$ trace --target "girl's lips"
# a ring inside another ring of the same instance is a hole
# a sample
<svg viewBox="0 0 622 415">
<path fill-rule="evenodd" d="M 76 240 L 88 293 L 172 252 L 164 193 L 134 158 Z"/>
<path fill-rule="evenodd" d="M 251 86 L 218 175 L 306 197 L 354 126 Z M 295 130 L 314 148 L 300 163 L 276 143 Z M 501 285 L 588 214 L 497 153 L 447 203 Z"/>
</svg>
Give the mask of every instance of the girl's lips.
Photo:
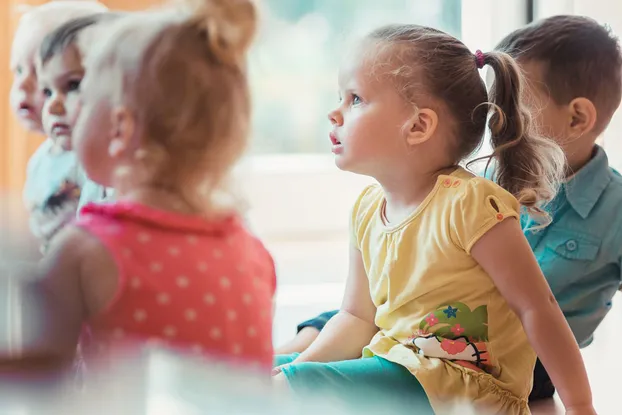
<svg viewBox="0 0 622 415">
<path fill-rule="evenodd" d="M 335 133 L 333 132 L 332 131 L 329 135 L 331 142 L 334 145 L 341 145 L 341 143 L 338 139 Z"/>
</svg>

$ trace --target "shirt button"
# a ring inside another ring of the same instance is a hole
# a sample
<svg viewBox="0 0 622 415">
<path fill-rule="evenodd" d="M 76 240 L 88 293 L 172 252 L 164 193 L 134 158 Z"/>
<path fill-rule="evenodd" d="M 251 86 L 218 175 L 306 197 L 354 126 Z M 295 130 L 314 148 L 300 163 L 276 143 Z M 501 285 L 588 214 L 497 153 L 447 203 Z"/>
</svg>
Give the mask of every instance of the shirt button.
<svg viewBox="0 0 622 415">
<path fill-rule="evenodd" d="M 573 252 L 571 251 L 575 251 L 578 247 L 578 245 L 576 241 L 574 240 L 568 240 L 565 245 L 567 250 Z"/>
</svg>

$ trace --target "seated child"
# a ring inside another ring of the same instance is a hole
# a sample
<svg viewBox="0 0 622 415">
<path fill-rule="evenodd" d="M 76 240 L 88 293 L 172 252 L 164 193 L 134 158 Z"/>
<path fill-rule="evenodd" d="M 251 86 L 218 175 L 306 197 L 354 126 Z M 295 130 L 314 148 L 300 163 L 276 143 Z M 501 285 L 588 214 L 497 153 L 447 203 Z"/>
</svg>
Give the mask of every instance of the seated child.
<svg viewBox="0 0 622 415">
<path fill-rule="evenodd" d="M 521 230 L 519 210 L 524 209 L 541 229 L 551 221 L 543 206 L 554 198 L 566 164 L 562 150 L 552 140 L 539 136 L 523 103 L 522 73 L 512 57 L 499 51 L 472 54 L 462 42 L 438 30 L 414 25 L 390 25 L 371 32 L 345 61 L 339 74 L 340 105 L 328 115 L 334 129 L 330 136 L 338 168 L 376 178 L 378 184 L 365 189 L 354 205 L 351 221 L 350 271 L 341 310 L 333 317 L 310 347 L 300 355 L 276 356 L 275 384 L 302 395 L 314 390 L 355 400 L 381 392 L 397 401 L 441 413 L 451 413 L 467 404 L 479 413 L 529 414 L 528 401 L 537 354 L 558 386 L 567 413 L 593 414 L 591 392 L 579 348 Z M 481 145 L 487 126 L 490 132 L 497 184 L 469 173 L 458 165 Z M 487 64 L 495 73 L 494 85 L 489 95 L 478 71 Z"/>
<path fill-rule="evenodd" d="M 50 110 L 44 112 L 43 121 L 50 124 L 58 122 L 59 111 L 63 112 L 60 118 L 66 117 L 63 110 L 58 107 L 65 103 L 70 106 L 67 110 L 71 115 L 71 105 L 76 103 L 70 97 L 77 97 L 75 93 L 70 94 L 63 91 L 68 87 L 61 82 L 71 79 L 74 87 L 78 87 L 83 75 L 82 60 L 87 52 L 90 44 L 99 37 L 105 34 L 106 24 L 121 16 L 121 13 L 106 12 L 82 17 L 69 21 L 47 36 L 42 45 L 39 62 L 43 80 L 39 83 L 45 88 L 44 93 L 49 94 L 55 92 L 54 99 L 51 95 L 45 102 L 50 102 Z M 76 212 L 79 214 L 81 208 L 90 202 L 100 202 L 112 195 L 112 189 L 107 189 L 87 179 L 82 184 Z M 65 134 L 66 148 L 71 149 L 71 131 L 75 123 L 76 113 L 68 121 L 68 129 Z M 75 152 L 66 152 L 75 158 Z M 57 84 L 55 89 L 45 84 L 53 85 Z"/>
<path fill-rule="evenodd" d="M 608 125 L 620 104 L 622 92 L 622 58 L 619 41 L 604 27 L 592 19 L 581 16 L 555 16 L 534 23 L 515 31 L 502 40 L 496 48 L 516 58 L 529 80 L 527 91 L 530 105 L 544 134 L 554 139 L 563 149 L 567 159 L 566 179 L 556 198 L 548 208 L 554 223 L 541 231 L 528 230 L 534 223 L 524 214 L 521 222 L 530 245 L 580 347 L 586 347 L 592 342 L 595 331 L 611 308 L 613 297 L 620 287 L 622 275 L 622 216 L 618 213 L 622 202 L 622 177 L 610 167 L 604 150 L 595 143 Z M 536 366 L 532 398 L 551 397 L 555 389 L 539 360 Z"/>
<path fill-rule="evenodd" d="M 36 62 L 41 43 L 46 35 L 62 24 L 74 18 L 100 12 L 106 11 L 106 7 L 96 2 L 54 1 L 30 9 L 21 17 L 14 37 L 11 54 L 11 64 L 14 80 L 10 95 L 11 107 L 24 127 L 33 132 L 43 132 L 48 136 L 29 161 L 27 171 L 27 177 L 24 189 L 24 199 L 30 215 L 30 228 L 44 249 L 54 234 L 68 222 L 74 218 L 81 189 L 86 177 L 78 166 L 75 154 L 66 150 L 67 140 L 63 139 L 63 123 L 56 124 L 52 121 L 45 130 L 41 118 L 45 98 L 39 89 Z"/>
<path fill-rule="evenodd" d="M 40 265 L 40 279 L 32 294 L 46 319 L 45 334 L 35 350 L 25 351 L 23 361 L 46 357 L 63 363 L 71 361 L 84 323 L 90 331 L 91 341 L 84 348 L 85 361 L 105 361 L 121 348 L 139 346 L 155 341 L 186 352 L 263 367 L 267 373 L 272 362 L 272 300 L 276 284 L 274 262 L 262 243 L 246 230 L 227 190 L 221 185 L 247 145 L 250 114 L 250 96 L 244 61 L 255 31 L 256 13 L 251 1 L 205 0 L 202 7 L 182 12 L 165 11 L 125 15 L 110 24 L 108 32 L 85 63 L 85 75 L 81 85 L 82 109 L 72 133 L 73 147 L 90 180 L 116 191 L 114 202 L 87 205 L 76 222 L 62 229 Z"/>
<path fill-rule="evenodd" d="M 557 197 L 548 209 L 553 221 L 547 228 L 537 231 L 528 229 L 534 224 L 527 214 L 521 214 L 521 225 L 542 270 L 580 346 L 585 347 L 591 343 L 595 331 L 611 307 L 611 301 L 621 283 L 622 255 L 622 217 L 617 213 L 622 203 L 622 177 L 609 166 L 605 151 L 595 144 L 620 103 L 622 62 L 618 40 L 606 29 L 590 18 L 579 16 L 556 16 L 535 22 L 512 33 L 502 40 L 496 48 L 513 56 L 526 73 L 528 102 L 532 104 L 537 124 L 563 148 L 570 169 Z M 277 351 L 286 353 L 301 352 L 309 346 L 326 324 L 338 311 L 330 311 L 299 325 L 297 337 Z M 534 386 L 530 399 L 548 398 L 554 394 L 554 387 L 539 360 L 534 373 Z"/>
</svg>

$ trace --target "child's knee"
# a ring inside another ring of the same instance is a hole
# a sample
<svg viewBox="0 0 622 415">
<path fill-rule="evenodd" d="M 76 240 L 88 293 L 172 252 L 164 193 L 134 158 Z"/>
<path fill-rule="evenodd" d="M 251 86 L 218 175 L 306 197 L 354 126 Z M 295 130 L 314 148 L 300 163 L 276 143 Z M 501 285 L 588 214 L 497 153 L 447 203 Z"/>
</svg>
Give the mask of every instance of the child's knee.
<svg viewBox="0 0 622 415">
<path fill-rule="evenodd" d="M 299 353 L 294 353 L 290 354 L 278 354 L 274 356 L 273 365 L 274 368 L 276 368 L 283 365 L 292 363 L 299 355 Z"/>
</svg>

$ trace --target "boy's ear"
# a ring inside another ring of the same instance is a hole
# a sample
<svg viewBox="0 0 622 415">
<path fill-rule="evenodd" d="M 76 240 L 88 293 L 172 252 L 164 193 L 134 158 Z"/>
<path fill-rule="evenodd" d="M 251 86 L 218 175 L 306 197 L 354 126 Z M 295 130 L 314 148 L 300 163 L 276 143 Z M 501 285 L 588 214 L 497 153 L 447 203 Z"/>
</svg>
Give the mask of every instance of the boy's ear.
<svg viewBox="0 0 622 415">
<path fill-rule="evenodd" d="M 570 121 L 570 129 L 577 134 L 575 136 L 581 136 L 588 133 L 593 130 L 597 120 L 597 111 L 595 106 L 592 101 L 586 98 L 580 97 L 572 100 L 568 106 L 570 113 L 571 120 Z"/>
</svg>

